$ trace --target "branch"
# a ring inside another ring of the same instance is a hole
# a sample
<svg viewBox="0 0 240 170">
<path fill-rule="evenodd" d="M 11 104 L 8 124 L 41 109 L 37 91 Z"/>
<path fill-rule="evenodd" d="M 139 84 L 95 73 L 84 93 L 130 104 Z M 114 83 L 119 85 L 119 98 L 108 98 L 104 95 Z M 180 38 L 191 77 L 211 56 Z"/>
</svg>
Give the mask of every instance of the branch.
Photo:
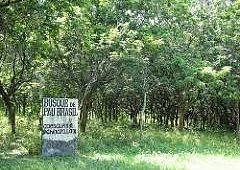
<svg viewBox="0 0 240 170">
<path fill-rule="evenodd" d="M 15 54 L 12 67 L 13 75 L 13 76 L 11 80 L 11 84 L 14 84 L 15 83 L 16 75 L 17 77 L 16 70 L 16 65 L 17 55 Z"/>
<path fill-rule="evenodd" d="M 6 43 L 2 43 L 2 51 L 4 52 L 1 52 L 0 65 L 0 73 L 2 69 L 5 61 L 6 59 L 7 54 L 6 53 L 7 47 L 7 43 L 5 41 L 6 37 L 4 35 L 4 42 Z"/>
<path fill-rule="evenodd" d="M 19 71 L 17 72 L 16 66 L 17 58 L 17 54 L 16 54 L 14 59 L 12 68 L 13 70 L 13 75 L 11 81 L 11 83 L 8 89 L 8 94 L 13 95 L 23 84 L 31 81 L 33 77 L 33 70 L 31 70 L 27 69 L 27 67 L 26 63 L 27 57 L 25 51 L 22 51 L 22 57 L 20 57 L 21 67 Z M 28 78 L 24 77 L 24 75 L 27 71 L 31 71 L 31 73 L 27 75 L 31 75 Z"/>
<path fill-rule="evenodd" d="M 2 97 L 4 101 L 8 101 L 8 95 L 6 91 L 3 86 L 2 82 L 0 80 L 0 94 Z"/>
</svg>

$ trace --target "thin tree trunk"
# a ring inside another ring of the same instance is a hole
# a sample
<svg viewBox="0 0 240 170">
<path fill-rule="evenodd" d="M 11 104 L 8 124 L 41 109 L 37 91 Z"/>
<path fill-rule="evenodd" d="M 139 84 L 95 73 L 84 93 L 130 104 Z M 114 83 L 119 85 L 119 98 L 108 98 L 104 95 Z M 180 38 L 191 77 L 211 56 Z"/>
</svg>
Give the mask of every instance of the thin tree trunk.
<svg viewBox="0 0 240 170">
<path fill-rule="evenodd" d="M 140 136 L 142 139 L 143 128 L 144 124 L 143 126 L 143 118 L 146 107 L 147 98 L 147 94 L 148 93 L 144 92 L 144 96 L 143 105 L 140 115 L 140 129 L 141 133 Z"/>
<path fill-rule="evenodd" d="M 238 137 L 239 139 L 240 137 L 240 121 L 239 123 L 240 119 L 240 114 L 239 109 L 240 105 L 239 107 L 239 102 L 237 102 L 236 107 L 236 115 L 237 113 L 236 118 L 236 133 Z"/>
<path fill-rule="evenodd" d="M 131 112 L 132 125 L 133 127 L 137 127 L 138 124 L 137 119 L 137 111 L 134 109 L 132 109 Z"/>
<path fill-rule="evenodd" d="M 184 114 L 185 116 L 184 109 L 182 108 L 180 109 L 179 110 L 179 124 L 178 129 L 181 130 L 183 129 L 184 125 Z"/>
<path fill-rule="evenodd" d="M 170 122 L 171 122 L 171 126 L 172 128 L 174 127 L 174 117 L 172 117 L 172 115 L 171 115 Z M 171 113 L 172 114 L 172 113 Z"/>
</svg>

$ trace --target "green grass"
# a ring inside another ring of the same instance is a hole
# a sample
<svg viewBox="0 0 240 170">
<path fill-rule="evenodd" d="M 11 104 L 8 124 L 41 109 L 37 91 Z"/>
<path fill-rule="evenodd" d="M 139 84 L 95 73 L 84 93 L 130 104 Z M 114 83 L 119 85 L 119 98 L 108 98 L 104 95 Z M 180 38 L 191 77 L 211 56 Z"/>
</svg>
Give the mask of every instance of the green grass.
<svg viewBox="0 0 240 170">
<path fill-rule="evenodd" d="M 169 130 L 150 128 L 144 130 L 143 137 L 140 141 L 139 135 L 139 131 L 135 129 L 130 129 L 119 125 L 103 126 L 99 124 L 91 124 L 86 134 L 80 134 L 78 154 L 74 157 L 42 157 L 40 154 L 40 135 L 36 121 L 29 121 L 23 118 L 18 118 L 18 130 L 16 135 L 11 135 L 5 118 L 0 116 L 0 170 L 19 170 L 25 169 L 42 170 L 49 169 L 59 170 L 98 169 L 137 169 L 176 170 L 223 170 L 227 169 L 236 170 L 240 169 L 240 146 L 234 134 L 228 133 L 212 133 L 192 131 L 186 131 L 180 132 L 176 130 Z"/>
</svg>

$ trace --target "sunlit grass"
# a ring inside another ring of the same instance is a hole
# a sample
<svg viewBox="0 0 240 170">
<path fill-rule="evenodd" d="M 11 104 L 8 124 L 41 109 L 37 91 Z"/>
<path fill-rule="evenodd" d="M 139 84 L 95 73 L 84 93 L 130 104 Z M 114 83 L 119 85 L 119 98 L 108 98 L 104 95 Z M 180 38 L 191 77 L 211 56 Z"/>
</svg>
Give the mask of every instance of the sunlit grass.
<svg viewBox="0 0 240 170">
<path fill-rule="evenodd" d="M 180 170 L 239 170 L 240 164 L 240 158 L 217 155 L 188 154 L 167 154 L 163 153 L 141 154 L 134 155 L 129 156 L 124 154 L 114 154 L 116 153 L 108 154 L 97 153 L 93 154 L 81 154 L 75 157 L 54 157 L 47 158 L 38 156 L 34 156 L 30 157 L 29 156 L 19 157 L 9 157 L 1 158 L 0 163 L 1 167 L 0 168 L 2 170 L 8 170 L 15 169 L 13 170 L 30 169 L 42 170 L 45 169 L 109 169 L 122 169 L 120 170 L 129 169 L 144 169 L 175 170 L 173 169 Z"/>
<path fill-rule="evenodd" d="M 240 166 L 240 158 L 225 157 L 221 155 L 211 155 L 191 154 L 167 154 L 159 153 L 157 154 L 149 154 L 137 155 L 136 158 L 137 160 L 158 165 L 161 167 L 190 170 L 225 170 L 229 169 L 234 170 L 238 170 Z"/>
<path fill-rule="evenodd" d="M 11 135 L 6 119 L 2 116 L 0 123 L 2 128 L 0 132 L 0 170 L 37 169 L 35 170 L 56 169 L 69 169 L 73 170 L 82 169 L 118 169 L 122 170 L 129 169 L 180 170 L 240 170 L 240 148 L 239 143 L 234 134 L 228 133 L 213 133 L 193 131 L 182 131 L 150 128 L 144 129 L 143 138 L 140 139 L 139 130 L 130 128 L 116 124 L 107 127 L 100 124 L 91 125 L 85 134 L 79 134 L 79 149 L 78 154 L 74 157 L 42 157 L 40 151 L 40 139 L 38 121 L 29 121 L 22 117 L 18 119 L 18 130 L 16 135 Z"/>
</svg>

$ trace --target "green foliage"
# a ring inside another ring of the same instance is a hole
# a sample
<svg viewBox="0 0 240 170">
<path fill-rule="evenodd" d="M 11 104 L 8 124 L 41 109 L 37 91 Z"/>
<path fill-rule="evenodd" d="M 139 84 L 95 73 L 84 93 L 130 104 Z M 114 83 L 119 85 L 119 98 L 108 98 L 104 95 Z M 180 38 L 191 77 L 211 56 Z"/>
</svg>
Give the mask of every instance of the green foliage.
<svg viewBox="0 0 240 170">
<path fill-rule="evenodd" d="M 208 3 L 204 1 L 188 0 L 163 1 L 155 0 L 148 1 L 132 0 L 121 1 L 117 0 L 62 1 L 8 1 L 0 2 L 0 111 L 7 111 L 3 117 L 4 123 L 0 132 L 2 138 L 5 143 L 1 143 L 1 149 L 14 148 L 19 145 L 30 154 L 38 152 L 35 144 L 39 145 L 37 131 L 30 133 L 28 123 L 37 128 L 36 117 L 39 117 L 40 105 L 43 96 L 77 98 L 79 102 L 80 118 L 82 132 L 89 124 L 88 135 L 82 137 L 83 147 L 82 152 L 92 151 L 95 147 L 101 151 L 105 148 L 116 150 L 124 146 L 132 148 L 131 153 L 138 153 L 146 150 L 149 144 L 151 153 L 159 148 L 165 153 L 169 152 L 176 154 L 182 151 L 195 152 L 201 151 L 221 153 L 222 143 L 217 143 L 220 149 L 211 143 L 212 151 L 207 144 L 196 143 L 199 139 L 193 139 L 184 143 L 182 137 L 186 134 L 177 131 L 169 132 L 176 140 L 166 137 L 167 133 L 162 133 L 149 130 L 145 132 L 142 141 L 137 140 L 139 132 L 129 128 L 129 119 L 136 128 L 144 120 L 146 125 L 184 129 L 219 129 L 224 128 L 233 132 L 239 131 L 240 73 L 240 48 L 240 14 L 240 1 L 231 2 L 220 0 L 214 0 Z M 6 119 L 8 115 L 13 129 L 16 116 L 17 130 L 16 135 L 11 135 L 6 127 Z M 108 128 L 100 126 L 98 130 L 91 129 L 90 118 L 94 122 L 110 123 Z M 132 147 L 132 141 L 136 141 L 137 147 Z M 95 137 L 101 139 L 97 145 Z M 185 138 L 192 138 L 187 133 Z M 156 137 L 154 133 L 158 134 L 162 137 Z M 164 142 L 159 145 L 158 140 Z M 209 135 L 204 133 L 203 138 Z"/>
<path fill-rule="evenodd" d="M 40 153 L 41 143 L 40 133 L 38 125 L 38 121 L 33 121 L 24 117 L 17 117 L 17 124 L 19 128 L 18 129 L 16 133 L 17 134 L 11 134 L 11 132 L 6 118 L 1 114 L 0 117 L 1 123 L 0 140 L 1 138 L 0 147 L 1 153 L 6 154 L 9 152 L 16 152 L 22 154 L 29 154 L 31 155 Z"/>
</svg>

